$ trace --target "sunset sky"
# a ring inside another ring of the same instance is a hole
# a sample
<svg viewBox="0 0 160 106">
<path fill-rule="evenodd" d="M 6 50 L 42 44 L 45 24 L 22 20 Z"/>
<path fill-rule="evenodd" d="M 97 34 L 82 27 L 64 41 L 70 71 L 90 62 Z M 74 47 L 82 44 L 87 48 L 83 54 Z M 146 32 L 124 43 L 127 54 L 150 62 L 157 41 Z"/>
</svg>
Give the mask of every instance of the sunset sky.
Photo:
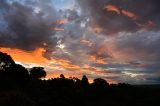
<svg viewBox="0 0 160 106">
<path fill-rule="evenodd" d="M 103 78 L 112 83 L 116 83 L 123 82 L 133 84 L 160 84 L 160 10 L 160 0 L 0 0 L 0 51 L 7 53 L 18 63 L 28 68 L 35 66 L 43 66 L 47 72 L 47 78 L 56 77 L 63 73 L 66 77 L 73 76 L 80 78 L 85 75 L 91 80 L 95 78 Z"/>
</svg>

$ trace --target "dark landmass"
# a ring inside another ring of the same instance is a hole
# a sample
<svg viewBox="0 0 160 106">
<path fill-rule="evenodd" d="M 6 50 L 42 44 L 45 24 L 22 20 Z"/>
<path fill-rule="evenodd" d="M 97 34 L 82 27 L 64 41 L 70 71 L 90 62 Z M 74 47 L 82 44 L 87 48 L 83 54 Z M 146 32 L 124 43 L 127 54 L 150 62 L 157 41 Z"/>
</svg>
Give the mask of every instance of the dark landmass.
<svg viewBox="0 0 160 106">
<path fill-rule="evenodd" d="M 75 77 L 66 78 L 62 73 L 59 78 L 55 78 L 48 80 L 41 80 L 47 75 L 43 67 L 34 67 L 28 70 L 24 67 L 20 65 L 15 63 L 11 57 L 5 53 L 0 52 L 0 106 L 159 106 L 160 104 L 159 100 L 160 96 L 160 85 L 131 85 L 123 83 L 115 84 L 109 84 L 106 80 L 99 78 L 94 79 L 93 83 L 88 83 L 88 78 L 84 75 L 81 80 Z"/>
</svg>

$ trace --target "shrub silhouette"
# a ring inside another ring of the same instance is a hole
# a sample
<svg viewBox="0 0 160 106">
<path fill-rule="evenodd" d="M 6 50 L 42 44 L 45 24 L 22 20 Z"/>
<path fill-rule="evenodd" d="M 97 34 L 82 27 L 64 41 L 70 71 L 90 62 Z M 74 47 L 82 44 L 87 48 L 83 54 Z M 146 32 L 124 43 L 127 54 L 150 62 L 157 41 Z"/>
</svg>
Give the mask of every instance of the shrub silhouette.
<svg viewBox="0 0 160 106">
<path fill-rule="evenodd" d="M 30 74 L 31 78 L 35 79 L 44 78 L 46 77 L 46 73 L 43 67 L 34 67 L 30 69 Z"/>
</svg>

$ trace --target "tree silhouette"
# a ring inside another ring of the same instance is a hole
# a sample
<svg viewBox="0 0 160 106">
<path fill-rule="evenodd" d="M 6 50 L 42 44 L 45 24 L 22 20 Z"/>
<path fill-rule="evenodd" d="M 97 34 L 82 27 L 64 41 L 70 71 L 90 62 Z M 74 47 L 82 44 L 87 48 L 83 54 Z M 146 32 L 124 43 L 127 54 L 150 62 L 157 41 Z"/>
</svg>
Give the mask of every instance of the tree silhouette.
<svg viewBox="0 0 160 106">
<path fill-rule="evenodd" d="M 10 56 L 5 53 L 0 52 L 0 81 L 3 86 L 3 87 L 8 86 L 21 86 L 26 84 L 27 81 L 28 83 L 29 78 L 29 74 L 27 69 L 21 65 L 17 64 L 15 64 L 14 60 L 10 57 L 12 56 Z"/>
<path fill-rule="evenodd" d="M 46 77 L 46 73 L 43 67 L 34 67 L 30 69 L 30 74 L 31 78 L 35 79 L 44 78 Z"/>
<path fill-rule="evenodd" d="M 93 85 L 103 87 L 109 86 L 109 83 L 105 80 L 101 78 L 96 78 L 95 80 L 94 78 Z"/>
<path fill-rule="evenodd" d="M 27 69 L 21 65 L 17 64 L 13 64 L 11 65 L 5 69 L 5 74 L 9 77 L 13 79 L 17 79 L 21 80 L 24 79 L 28 79 L 29 78 L 29 74 Z"/>
<path fill-rule="evenodd" d="M 89 84 L 88 79 L 84 74 L 81 81 L 82 86 L 87 86 Z"/>
<path fill-rule="evenodd" d="M 14 60 L 11 58 L 11 56 L 5 53 L 0 52 L 0 68 L 1 72 L 3 70 L 5 70 L 5 68 L 10 66 L 11 64 L 15 64 Z"/>
<path fill-rule="evenodd" d="M 65 76 L 62 74 L 60 74 L 60 78 L 65 79 Z"/>
</svg>

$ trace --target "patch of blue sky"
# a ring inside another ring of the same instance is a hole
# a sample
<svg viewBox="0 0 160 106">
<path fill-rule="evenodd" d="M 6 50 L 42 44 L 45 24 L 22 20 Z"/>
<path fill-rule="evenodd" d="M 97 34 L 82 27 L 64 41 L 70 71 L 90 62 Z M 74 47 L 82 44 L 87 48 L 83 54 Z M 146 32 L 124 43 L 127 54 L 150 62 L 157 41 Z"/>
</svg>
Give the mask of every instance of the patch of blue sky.
<svg viewBox="0 0 160 106">
<path fill-rule="evenodd" d="M 27 0 L 5 0 L 9 3 L 17 2 L 23 4 L 25 4 L 23 3 Z"/>
<path fill-rule="evenodd" d="M 58 10 L 70 9 L 74 9 L 75 4 L 75 0 L 53 0 L 53 4 L 57 11 Z"/>
</svg>

